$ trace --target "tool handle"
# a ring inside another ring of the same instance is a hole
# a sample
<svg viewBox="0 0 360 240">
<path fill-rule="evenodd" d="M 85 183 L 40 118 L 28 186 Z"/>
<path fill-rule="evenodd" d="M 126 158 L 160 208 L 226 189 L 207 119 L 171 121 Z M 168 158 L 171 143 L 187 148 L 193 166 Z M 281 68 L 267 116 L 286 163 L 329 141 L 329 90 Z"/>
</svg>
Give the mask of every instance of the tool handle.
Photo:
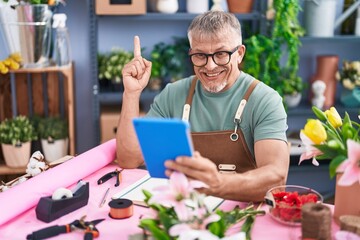
<svg viewBox="0 0 360 240">
<path fill-rule="evenodd" d="M 84 240 L 93 240 L 93 233 L 89 232 L 86 232 L 84 236 Z"/>
<path fill-rule="evenodd" d="M 105 182 L 114 176 L 114 172 L 109 172 L 111 173 L 108 173 L 101 177 L 97 182 L 98 186 L 99 185 Z"/>
<path fill-rule="evenodd" d="M 29 240 L 37 240 L 44 239 L 59 235 L 60 234 L 65 233 L 67 232 L 67 228 L 65 224 L 64 226 L 54 225 L 56 226 L 51 226 L 34 232 L 31 234 L 27 235 L 26 239 Z"/>
</svg>

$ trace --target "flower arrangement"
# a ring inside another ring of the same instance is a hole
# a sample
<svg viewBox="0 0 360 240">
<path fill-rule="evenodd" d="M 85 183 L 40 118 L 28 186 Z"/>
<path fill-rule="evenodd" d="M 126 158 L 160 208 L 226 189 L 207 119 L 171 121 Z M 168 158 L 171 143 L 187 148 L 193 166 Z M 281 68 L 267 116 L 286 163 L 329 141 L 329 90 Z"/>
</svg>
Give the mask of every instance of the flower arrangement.
<svg viewBox="0 0 360 240">
<path fill-rule="evenodd" d="M 347 89 L 352 90 L 357 87 L 360 87 L 360 61 L 351 61 L 353 62 L 347 61 L 343 61 L 343 67 L 341 73 L 339 70 L 336 74 L 336 80 L 341 81 L 343 86 Z"/>
<path fill-rule="evenodd" d="M 317 159 L 328 159 L 331 161 L 329 167 L 330 177 L 334 177 L 337 172 L 343 172 L 342 176 L 339 180 L 339 185 L 347 186 L 351 185 L 357 181 L 360 183 L 360 138 L 359 136 L 360 124 L 351 120 L 347 112 L 346 111 L 343 119 L 339 114 L 334 106 L 324 112 L 313 105 L 312 109 L 318 119 L 309 119 L 300 133 L 300 137 L 305 147 L 305 152 L 300 157 L 299 165 L 304 160 L 312 158 L 312 163 L 317 166 L 319 165 Z"/>
<path fill-rule="evenodd" d="M 240 231 L 242 232 L 225 238 L 228 239 L 245 239 L 245 233 L 248 240 L 250 237 L 250 232 L 256 215 L 261 214 L 265 214 L 265 212 L 254 208 L 253 204 L 243 209 L 237 207 L 231 211 L 227 212 L 220 210 L 212 211 L 208 209 L 204 202 L 205 195 L 198 192 L 194 189 L 208 186 L 200 181 L 188 180 L 184 174 L 173 171 L 169 181 L 169 185 L 157 187 L 154 190 L 155 195 L 144 189 L 145 201 L 152 211 L 148 215 L 141 219 L 139 226 L 149 233 L 156 239 L 220 239 L 225 237 L 229 228 L 240 221 L 245 220 Z"/>
</svg>

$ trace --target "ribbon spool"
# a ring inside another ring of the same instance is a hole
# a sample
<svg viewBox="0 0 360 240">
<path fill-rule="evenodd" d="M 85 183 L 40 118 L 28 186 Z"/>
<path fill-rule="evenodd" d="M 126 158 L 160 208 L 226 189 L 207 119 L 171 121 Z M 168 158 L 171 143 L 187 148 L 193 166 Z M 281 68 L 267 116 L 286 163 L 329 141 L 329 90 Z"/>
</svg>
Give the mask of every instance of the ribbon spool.
<svg viewBox="0 0 360 240">
<path fill-rule="evenodd" d="M 111 218 L 118 219 L 122 219 L 130 217 L 133 215 L 133 203 L 131 200 L 125 199 L 115 199 L 111 201 L 110 201 L 108 205 L 110 206 L 110 211 L 109 215 Z"/>
<path fill-rule="evenodd" d="M 320 203 L 307 203 L 302 208 L 302 239 L 310 239 L 327 240 L 331 240 L 331 220 L 332 222 L 331 212 L 330 208 Z"/>
</svg>

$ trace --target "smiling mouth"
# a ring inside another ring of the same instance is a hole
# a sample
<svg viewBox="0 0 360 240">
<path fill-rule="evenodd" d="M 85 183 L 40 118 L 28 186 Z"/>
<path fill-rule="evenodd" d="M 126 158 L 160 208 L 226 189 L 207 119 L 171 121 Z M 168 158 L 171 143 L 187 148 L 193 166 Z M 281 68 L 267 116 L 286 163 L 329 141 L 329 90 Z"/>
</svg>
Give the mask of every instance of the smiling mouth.
<svg viewBox="0 0 360 240">
<path fill-rule="evenodd" d="M 216 77 L 220 75 L 223 71 L 218 71 L 220 72 L 212 73 L 205 73 L 204 71 L 204 74 L 208 77 Z"/>
</svg>

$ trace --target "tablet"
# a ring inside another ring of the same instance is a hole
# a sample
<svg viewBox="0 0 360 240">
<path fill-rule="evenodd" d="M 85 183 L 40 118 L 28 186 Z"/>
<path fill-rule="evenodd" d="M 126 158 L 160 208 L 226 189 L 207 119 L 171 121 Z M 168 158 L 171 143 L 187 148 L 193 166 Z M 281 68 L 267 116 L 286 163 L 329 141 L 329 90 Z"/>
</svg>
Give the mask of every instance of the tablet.
<svg viewBox="0 0 360 240">
<path fill-rule="evenodd" d="M 193 152 L 193 147 L 190 132 L 190 128 L 188 123 L 178 119 L 150 118 L 133 118 L 133 123 L 147 169 L 151 177 L 160 178 L 166 178 L 164 162 L 170 159 L 174 159 L 178 156 L 192 156 Z"/>
</svg>

